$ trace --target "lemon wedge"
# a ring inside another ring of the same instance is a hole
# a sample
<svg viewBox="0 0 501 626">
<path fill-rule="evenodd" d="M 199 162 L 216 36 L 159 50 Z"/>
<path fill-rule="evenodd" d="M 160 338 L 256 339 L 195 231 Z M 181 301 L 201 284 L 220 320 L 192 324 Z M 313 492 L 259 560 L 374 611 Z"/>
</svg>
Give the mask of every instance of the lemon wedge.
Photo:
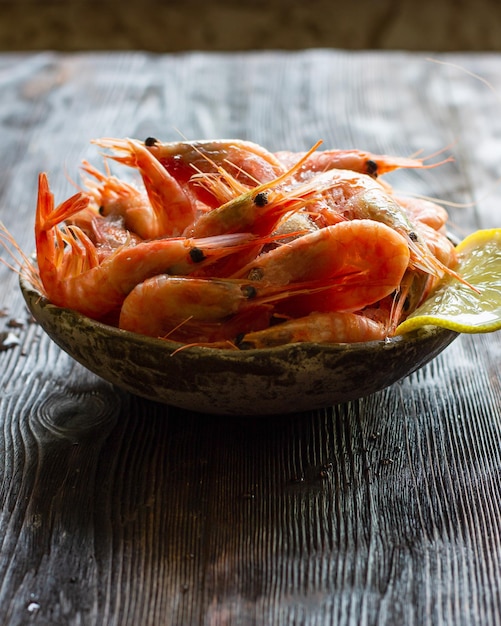
<svg viewBox="0 0 501 626">
<path fill-rule="evenodd" d="M 456 248 L 458 255 L 458 266 L 454 269 L 472 285 L 478 292 L 454 278 L 446 277 L 436 290 L 404 321 L 396 328 L 395 335 L 403 334 L 426 325 L 440 326 L 461 333 L 488 333 L 501 329 L 501 228 L 476 231 L 464 239 Z"/>
</svg>

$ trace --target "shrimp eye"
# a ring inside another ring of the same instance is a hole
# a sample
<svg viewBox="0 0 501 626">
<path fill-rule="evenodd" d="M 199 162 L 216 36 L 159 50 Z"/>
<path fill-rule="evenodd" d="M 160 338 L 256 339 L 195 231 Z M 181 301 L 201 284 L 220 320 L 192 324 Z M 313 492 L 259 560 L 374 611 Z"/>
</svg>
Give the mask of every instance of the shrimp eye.
<svg viewBox="0 0 501 626">
<path fill-rule="evenodd" d="M 408 234 L 408 235 L 411 240 L 411 241 L 416 242 L 418 241 L 418 236 L 414 231 L 410 231 Z"/>
<path fill-rule="evenodd" d="M 145 146 L 151 147 L 149 146 L 152 146 L 159 142 L 158 141 L 156 138 L 152 137 L 149 137 L 144 140 Z"/>
<path fill-rule="evenodd" d="M 378 169 L 378 163 L 371 159 L 366 160 L 366 170 L 367 174 L 377 177 Z"/>
<path fill-rule="evenodd" d="M 205 254 L 202 249 L 201 249 L 197 247 L 194 247 L 189 250 L 189 255 L 191 259 L 194 263 L 199 263 L 203 261 L 206 257 Z"/>
<path fill-rule="evenodd" d="M 98 210 L 98 213 L 102 216 L 106 215 L 105 214 L 105 207 L 101 205 Z"/>
<path fill-rule="evenodd" d="M 259 207 L 263 207 L 268 204 L 268 197 L 266 192 L 260 192 L 258 193 L 257 193 L 253 200 L 255 205 Z"/>
<path fill-rule="evenodd" d="M 256 297 L 257 295 L 257 291 L 255 287 L 251 285 L 243 285 L 241 289 L 243 295 L 248 299 L 252 299 Z"/>
</svg>

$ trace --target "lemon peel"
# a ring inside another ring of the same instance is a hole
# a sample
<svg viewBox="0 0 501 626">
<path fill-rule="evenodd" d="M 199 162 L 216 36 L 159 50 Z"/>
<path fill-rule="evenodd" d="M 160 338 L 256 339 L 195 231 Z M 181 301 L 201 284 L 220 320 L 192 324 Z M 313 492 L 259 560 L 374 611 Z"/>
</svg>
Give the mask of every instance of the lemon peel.
<svg viewBox="0 0 501 626">
<path fill-rule="evenodd" d="M 501 329 L 501 228 L 493 228 L 474 232 L 457 245 L 458 264 L 455 269 L 476 291 L 470 287 L 451 277 L 445 278 L 434 292 L 404 321 L 396 328 L 395 335 L 403 334 L 427 325 L 440 326 L 459 333 L 488 333 Z"/>
</svg>

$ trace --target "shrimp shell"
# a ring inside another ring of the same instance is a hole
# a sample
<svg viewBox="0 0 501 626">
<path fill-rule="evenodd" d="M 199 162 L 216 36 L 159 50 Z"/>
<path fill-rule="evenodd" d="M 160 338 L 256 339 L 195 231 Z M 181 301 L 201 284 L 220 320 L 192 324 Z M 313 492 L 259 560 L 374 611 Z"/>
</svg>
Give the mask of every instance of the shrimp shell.
<svg viewBox="0 0 501 626">
<path fill-rule="evenodd" d="M 397 289 L 409 264 L 410 254 L 405 239 L 390 227 L 372 220 L 354 220 L 343 222 L 308 233 L 261 255 L 238 272 L 235 277 L 283 287 L 296 283 L 325 286 L 317 295 L 294 296 L 282 305 L 289 307 L 297 307 L 296 314 L 305 307 L 320 307 L 333 310 L 356 311 L 385 297 Z"/>
<path fill-rule="evenodd" d="M 329 343 L 353 343 L 385 339 L 387 332 L 385 325 L 376 320 L 355 313 L 339 312 L 316 312 L 304 317 L 288 320 L 280 324 L 275 325 L 263 330 L 247 333 L 237 342 L 237 347 L 243 350 L 271 348 L 291 343 L 302 342 Z"/>
</svg>

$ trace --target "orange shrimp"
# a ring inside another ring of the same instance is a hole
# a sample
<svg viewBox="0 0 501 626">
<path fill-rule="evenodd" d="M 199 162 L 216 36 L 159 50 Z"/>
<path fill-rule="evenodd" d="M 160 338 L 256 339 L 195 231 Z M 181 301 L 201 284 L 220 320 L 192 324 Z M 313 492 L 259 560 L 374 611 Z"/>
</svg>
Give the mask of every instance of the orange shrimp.
<svg viewBox="0 0 501 626">
<path fill-rule="evenodd" d="M 202 335 L 209 333 L 214 338 L 234 339 L 239 333 L 269 325 L 276 301 L 287 300 L 293 294 L 314 292 L 326 288 L 327 285 L 306 286 L 302 284 L 293 285 L 285 289 L 280 285 L 272 285 L 244 280 L 186 276 L 156 275 L 136 285 L 125 298 L 121 307 L 119 322 L 119 328 L 155 337 L 189 337 L 191 341 L 200 341 Z"/>
<path fill-rule="evenodd" d="M 139 201 L 140 192 L 134 187 L 111 176 L 106 176 L 84 160 L 82 167 L 85 171 L 92 174 L 101 184 L 86 178 L 84 194 L 90 199 L 88 205 L 77 213 L 65 219 L 66 224 L 75 226 L 82 230 L 97 248 L 99 259 L 103 258 L 112 251 L 126 245 L 134 245 L 142 241 L 141 237 L 127 229 L 122 213 L 126 203 L 132 209 L 133 205 Z M 120 210 L 113 210 L 118 205 Z"/>
<path fill-rule="evenodd" d="M 106 174 L 100 171 L 84 159 L 81 166 L 83 172 L 92 176 L 92 178 L 83 176 L 84 190 L 91 200 L 90 206 L 95 214 L 103 218 L 108 218 L 108 223 L 123 223 L 123 228 L 139 239 L 150 238 L 153 232 L 158 232 L 158 224 L 152 229 L 150 218 L 155 222 L 154 210 L 145 191 L 110 174 L 109 169 L 106 167 Z M 76 225 L 83 227 L 78 221 L 73 220 Z M 84 225 L 83 230 L 88 231 Z"/>
<path fill-rule="evenodd" d="M 161 202 L 168 201 L 156 184 L 165 184 L 158 172 L 158 168 L 163 167 L 191 204 L 196 214 L 216 207 L 231 198 L 221 200 L 219 196 L 215 197 L 207 186 L 198 184 L 196 174 L 212 175 L 223 169 L 234 175 L 247 189 L 260 183 L 272 180 L 285 171 L 279 161 L 269 152 L 257 144 L 238 140 L 227 140 L 162 143 L 150 137 L 143 143 L 136 140 L 105 138 L 94 140 L 97 145 L 114 151 L 110 158 L 129 166 L 139 168 L 152 204 L 156 206 L 155 197 L 161 195 Z M 191 221 L 186 218 L 185 227 Z"/>
<path fill-rule="evenodd" d="M 325 179 L 298 185 L 288 185 L 287 182 L 303 162 L 299 161 L 288 171 L 267 182 L 258 185 L 250 189 L 241 183 L 222 168 L 218 171 L 219 176 L 200 175 L 199 179 L 217 197 L 220 193 L 223 197 L 229 194 L 231 199 L 217 208 L 202 215 L 198 219 L 184 234 L 191 236 L 209 236 L 245 230 L 260 235 L 271 234 L 285 215 L 294 213 L 318 201 L 323 191 L 330 188 L 332 181 Z M 305 156 L 305 159 L 317 149 L 321 142 L 317 142 Z"/>
<path fill-rule="evenodd" d="M 419 169 L 435 167 L 453 159 L 451 158 L 444 159 L 440 163 L 426 164 L 426 158 L 413 158 L 376 154 L 370 152 L 352 149 L 347 150 L 339 149 L 332 149 L 317 152 L 310 156 L 304 163 L 297 176 L 301 180 L 316 173 L 332 169 L 339 169 L 350 170 L 376 177 L 390 172 L 400 168 L 415 168 Z M 289 168 L 298 160 L 304 157 L 304 152 L 297 153 L 285 151 L 274 153 L 277 158 L 285 167 Z"/>
<path fill-rule="evenodd" d="M 237 343 L 237 347 L 243 350 L 271 348 L 287 344 L 302 342 L 329 343 L 354 343 L 386 339 L 387 331 L 383 323 L 360 314 L 343 312 L 314 312 L 304 317 L 288 320 L 261 330 L 244 334 Z"/>
<path fill-rule="evenodd" d="M 456 249 L 454 244 L 442 230 L 437 230 L 423 222 L 421 223 L 417 222 L 417 229 L 420 237 L 425 242 L 427 247 L 438 261 L 449 268 L 453 268 L 457 265 L 458 259 Z"/>
<path fill-rule="evenodd" d="M 352 220 L 343 222 L 308 233 L 261 255 L 235 274 L 235 278 L 251 280 L 257 283 L 286 287 L 295 283 L 309 284 L 312 289 L 316 286 L 325 285 L 324 289 L 305 295 L 293 295 L 281 304 L 281 311 L 297 316 L 315 310 L 356 311 L 385 297 L 397 289 L 409 264 L 410 254 L 405 239 L 390 227 L 372 220 Z"/>
<path fill-rule="evenodd" d="M 117 199 L 112 205 L 112 210 L 123 215 L 126 221 L 126 226 L 144 239 L 165 236 L 179 236 L 195 220 L 197 207 L 178 181 L 172 176 L 141 142 L 131 139 L 120 140 L 110 139 L 99 139 L 92 142 L 102 147 L 112 148 L 123 153 L 123 156 L 110 157 L 126 165 L 136 168 L 141 175 L 147 194 L 147 200 L 134 188 L 113 177 L 103 181 L 102 194 L 105 200 L 115 195 Z"/>
<path fill-rule="evenodd" d="M 206 140 L 191 142 L 187 141 L 163 143 L 151 137 L 144 142 L 148 149 L 181 184 L 188 182 L 195 172 L 216 172 L 218 167 L 223 167 L 244 184 L 251 186 L 272 180 L 286 171 L 278 158 L 263 147 L 253 142 L 235 139 L 231 140 Z"/>
<path fill-rule="evenodd" d="M 247 306 L 255 308 L 257 292 L 255 287 L 247 281 L 212 279 L 159 275 L 139 283 L 126 297 L 121 308 L 119 323 L 120 328 L 146 335 L 159 337 L 164 336 L 180 324 L 188 326 L 193 333 L 193 322 L 211 323 L 224 321 L 238 313 Z"/>
<path fill-rule="evenodd" d="M 409 278 L 403 280 L 400 291 L 406 297 L 405 306 L 405 310 L 410 311 L 414 310 L 423 300 L 427 298 L 438 285 L 441 279 L 439 275 L 409 269 Z M 452 272 L 453 268 L 457 265 L 458 259 L 456 249 L 454 245 L 441 230 L 436 230 L 425 223 L 420 223 L 418 229 L 419 234 L 421 238 L 437 260 L 441 264 Z"/>
<path fill-rule="evenodd" d="M 311 178 L 310 183 L 324 186 L 323 198 L 329 203 L 334 213 L 341 213 L 347 220 L 368 219 L 383 223 L 400 233 L 406 239 L 411 255 L 410 266 L 440 279 L 446 274 L 451 276 L 471 287 L 458 273 L 435 257 L 427 245 L 425 239 L 420 235 L 419 226 L 412 222 L 406 212 L 397 202 L 380 184 L 377 180 L 367 175 L 349 170 L 329 170 Z"/>
<path fill-rule="evenodd" d="M 50 191 L 46 174 L 39 175 L 39 185 L 35 232 L 39 276 L 46 296 L 54 304 L 76 310 L 90 317 L 100 319 L 120 306 L 124 298 L 134 286 L 149 277 L 161 273 L 188 274 L 196 268 L 205 266 L 254 243 L 255 237 L 246 233 L 205 239 L 171 238 L 142 242 L 136 245 L 118 248 L 100 262 L 95 246 L 79 227 L 69 227 L 65 230 L 58 229 L 58 225 L 70 216 L 86 207 L 90 199 L 80 192 L 54 209 L 54 197 Z"/>
<path fill-rule="evenodd" d="M 421 233 L 420 227 L 410 221 L 405 212 L 391 196 L 377 189 L 373 188 L 355 194 L 346 202 L 344 210 L 354 218 L 368 218 L 389 225 L 406 238 L 411 254 L 411 267 L 422 271 L 440 279 L 447 274 L 466 284 L 466 281 L 450 267 L 442 262 L 433 254 Z"/>
</svg>

